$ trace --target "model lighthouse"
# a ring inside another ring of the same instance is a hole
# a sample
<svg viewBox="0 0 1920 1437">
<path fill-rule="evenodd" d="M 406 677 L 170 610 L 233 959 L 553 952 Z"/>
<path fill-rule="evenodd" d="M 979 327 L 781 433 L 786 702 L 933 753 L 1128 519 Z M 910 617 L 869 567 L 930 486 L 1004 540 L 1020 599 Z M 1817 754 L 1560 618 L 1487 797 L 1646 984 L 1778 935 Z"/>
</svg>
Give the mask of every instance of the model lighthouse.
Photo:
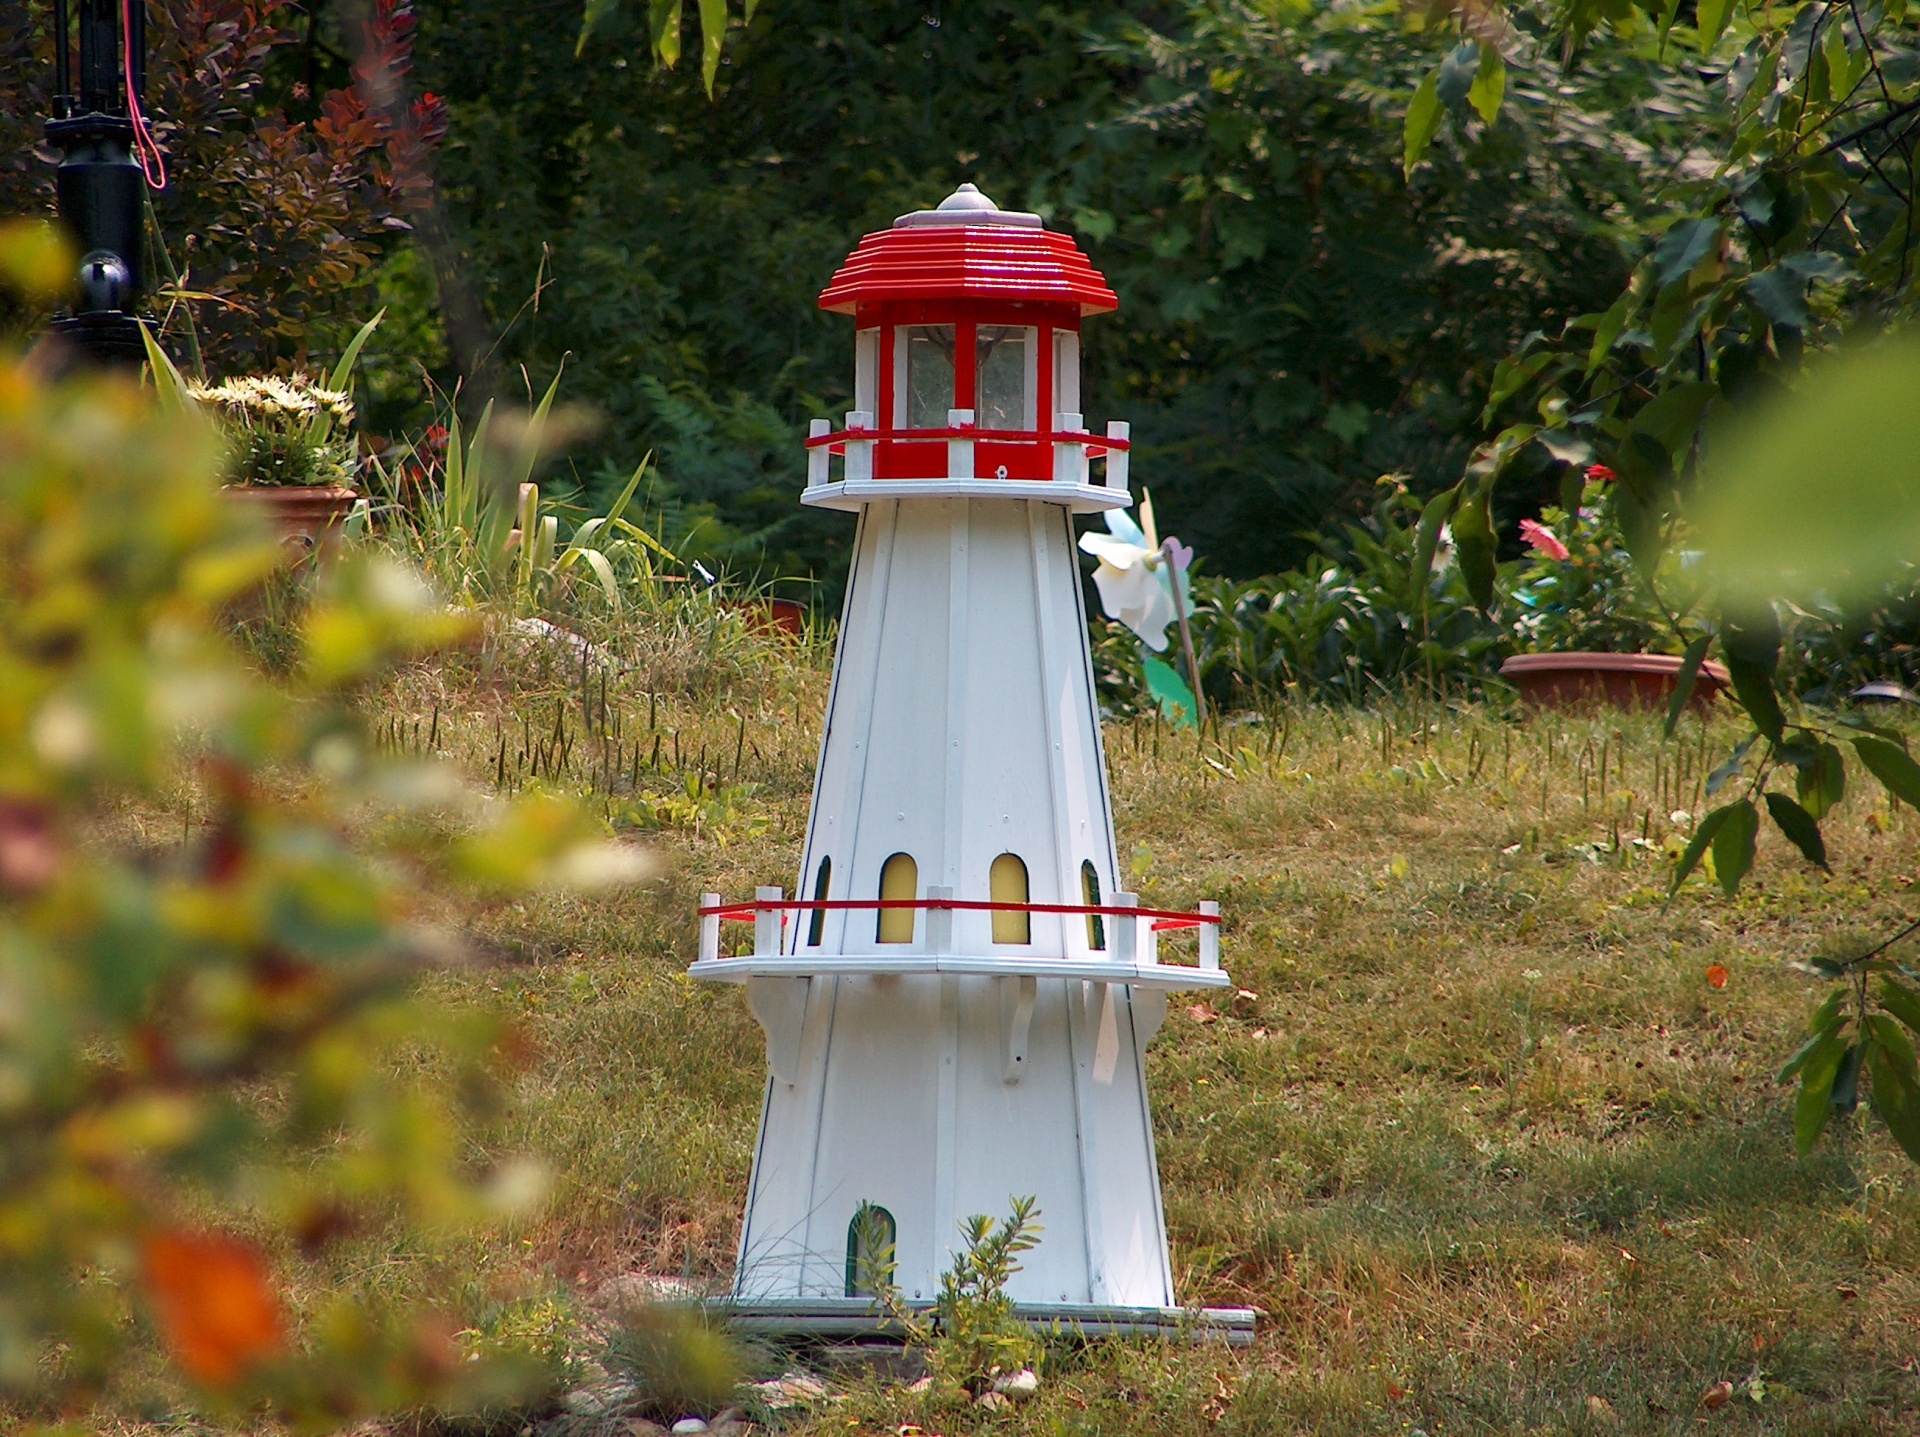
<svg viewBox="0 0 1920 1437">
<path fill-rule="evenodd" d="M 766 1035 L 769 1073 L 735 1285 L 735 1313 L 774 1328 L 849 1332 L 872 1324 L 859 1249 L 890 1229 L 899 1289 L 908 1301 L 932 1299 L 970 1213 L 1005 1214 L 1012 1196 L 1036 1196 L 1046 1233 L 1008 1290 L 1024 1313 L 1098 1328 L 1177 1322 L 1142 1060 L 1174 989 L 1223 987 L 1215 904 L 1196 914 L 1145 913 L 1121 887 L 1070 515 L 1128 505 L 1126 424 L 1089 435 L 1079 413 L 1080 324 L 1118 301 L 1071 239 L 964 186 L 940 205 L 863 239 L 819 300 L 855 320 L 855 406 L 841 432 L 815 421 L 804 503 L 857 512 L 859 525 L 797 894 L 762 888 L 752 904 L 705 898 L 698 978 L 740 982 Z M 1198 967 L 1157 961 L 1159 931 L 1198 927 Z M 721 957 L 721 920 L 753 918 L 752 953 Z M 1251 1314 L 1215 1313 L 1213 1324 L 1250 1331 Z"/>
</svg>

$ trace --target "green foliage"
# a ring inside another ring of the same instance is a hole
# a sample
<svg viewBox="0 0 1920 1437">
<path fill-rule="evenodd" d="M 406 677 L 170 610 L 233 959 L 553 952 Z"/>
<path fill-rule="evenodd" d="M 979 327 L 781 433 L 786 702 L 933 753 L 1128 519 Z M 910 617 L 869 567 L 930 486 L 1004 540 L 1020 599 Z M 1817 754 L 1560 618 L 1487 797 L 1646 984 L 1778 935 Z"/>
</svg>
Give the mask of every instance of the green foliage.
<svg viewBox="0 0 1920 1437">
<path fill-rule="evenodd" d="M 1601 305 L 1627 268 L 1603 213 L 1638 212 L 1665 153 L 1622 145 L 1616 114 L 1645 90 L 1578 74 L 1551 124 L 1500 123 L 1473 152 L 1498 174 L 1428 161 L 1411 200 L 1398 182 L 1399 120 L 1390 96 L 1421 67 L 1390 7 L 1254 7 L 1228 0 L 1099 8 L 1001 0 L 939 12 L 897 2 L 846 8 L 817 0 L 764 9 L 731 41 L 710 102 L 688 68 L 643 74 L 642 6 L 625 5 L 575 60 L 572 36 L 487 0 L 463 0 L 423 19 L 422 82 L 449 96 L 456 120 L 442 170 L 476 279 L 499 320 L 517 315 L 500 348 L 544 383 L 569 352 L 569 391 L 609 417 L 579 462 L 593 505 L 616 493 L 642 452 L 657 456 L 654 501 L 675 551 L 765 572 L 810 572 L 831 586 L 847 559 L 845 523 L 797 507 L 804 421 L 851 408 L 851 342 L 844 319 L 817 313 L 814 299 L 856 238 L 972 179 L 1005 205 L 1036 209 L 1077 238 L 1118 289 L 1123 308 L 1088 328 L 1087 412 L 1132 420 L 1138 473 L 1218 571 L 1240 579 L 1304 560 L 1327 516 L 1364 517 L 1376 474 L 1400 470 L 1422 494 L 1449 482 L 1474 443 L 1474 409 L 1497 360 L 1531 328 Z M 1484 104 L 1495 66 L 1475 66 Z"/>
<path fill-rule="evenodd" d="M 906 1306 L 895 1281 L 896 1261 L 889 1223 L 873 1205 L 864 1202 L 855 1214 L 857 1270 L 853 1273 L 855 1291 L 871 1294 L 878 1307 L 912 1344 L 927 1350 L 938 1387 L 974 1398 L 989 1389 L 997 1377 L 1033 1366 L 1042 1349 L 1030 1328 L 1017 1317 L 1004 1287 L 1021 1266 L 1018 1256 L 1037 1247 L 1042 1231 L 1034 1197 L 1014 1197 L 1008 1217 L 998 1223 L 988 1215 L 972 1215 L 960 1227 L 966 1244 L 945 1274 L 929 1315 Z"/>
<path fill-rule="evenodd" d="M 499 1401 L 513 1386 L 512 1364 L 454 1362 L 440 1320 L 404 1310 L 376 1311 L 329 1287 L 320 1259 L 340 1234 L 372 1224 L 417 1232 L 469 1223 L 539 1187 L 510 1162 L 475 1165 L 461 1127 L 488 1098 L 503 1036 L 494 1021 L 450 1013 L 416 997 L 415 976 L 460 954 L 452 940 L 414 915 L 414 895 L 425 876 L 503 886 L 632 876 L 637 861 L 573 806 L 544 798 L 487 808 L 439 765 L 376 755 L 352 699 L 385 666 L 465 638 L 474 626 L 392 560 L 350 554 L 318 577 L 298 628 L 293 679 L 267 682 L 229 641 L 229 615 L 280 562 L 280 548 L 218 494 L 216 436 L 194 415 L 112 381 L 49 384 L 28 365 L 0 360 L 0 1055 L 0 1398 L 7 1423 L 83 1406 L 156 1339 L 200 1405 L 213 1412 L 268 1411 L 298 1430 L 329 1430 L 374 1410 Z"/>
<path fill-rule="evenodd" d="M 600 1361 L 610 1374 L 631 1382 L 638 1391 L 637 1406 L 670 1423 L 689 1414 L 711 1414 L 730 1404 L 745 1373 L 741 1353 L 725 1333 L 708 1323 L 697 1310 L 661 1304 L 646 1304 L 623 1309 L 607 1339 Z"/>
<path fill-rule="evenodd" d="M 1778 605 L 1791 600 L 1801 622 L 1821 607 L 1845 634 L 1848 610 L 1885 613 L 1912 578 L 1912 343 L 1900 339 L 1800 372 L 1803 353 L 1833 346 L 1851 327 L 1874 331 L 1912 316 L 1916 257 L 1913 112 L 1920 98 L 1920 16 L 1821 0 L 1762 9 L 1702 4 L 1687 31 L 1663 6 L 1575 6 L 1529 18 L 1532 7 L 1445 6 L 1442 13 L 1462 30 L 1535 24 L 1558 36 L 1564 64 L 1623 63 L 1691 90 L 1699 73 L 1692 58 L 1668 49 L 1674 31 L 1724 68 L 1724 95 L 1707 108 L 1705 135 L 1714 164 L 1684 172 L 1659 194 L 1630 280 L 1607 308 L 1575 318 L 1507 359 L 1484 412 L 1488 422 L 1524 399 L 1533 413 L 1506 426 L 1462 480 L 1462 505 L 1491 491 L 1516 453 L 1534 441 L 1564 464 L 1594 456 L 1612 477 L 1607 508 L 1676 645 L 1687 640 L 1690 673 L 1707 652 L 1659 592 L 1677 551 L 1693 549 L 1735 696 L 1754 728 L 1706 788 L 1740 790 L 1701 819 L 1673 874 L 1675 891 L 1710 852 L 1715 879 L 1731 899 L 1754 864 L 1762 812 L 1809 864 L 1828 864 L 1821 819 L 1846 785 L 1844 737 L 1868 772 L 1899 800 L 1920 801 L 1920 771 L 1896 733 L 1864 733 L 1789 702 L 1796 661 L 1831 659 L 1833 643 L 1789 644 Z M 1851 1046 L 1825 1032 L 1802 1068 L 1797 1124 L 1803 1148 L 1819 1134 L 1831 1104 L 1851 1111 L 1863 1072 L 1889 1130 L 1908 1120 L 1904 1094 L 1920 1089 L 1910 1045 L 1886 1041 L 1862 983 Z M 1431 122 L 1417 92 L 1406 116 L 1408 157 Z M 1454 48 L 1429 72 L 1437 92 L 1463 52 Z M 1793 770 L 1793 797 L 1768 786 Z"/>
</svg>

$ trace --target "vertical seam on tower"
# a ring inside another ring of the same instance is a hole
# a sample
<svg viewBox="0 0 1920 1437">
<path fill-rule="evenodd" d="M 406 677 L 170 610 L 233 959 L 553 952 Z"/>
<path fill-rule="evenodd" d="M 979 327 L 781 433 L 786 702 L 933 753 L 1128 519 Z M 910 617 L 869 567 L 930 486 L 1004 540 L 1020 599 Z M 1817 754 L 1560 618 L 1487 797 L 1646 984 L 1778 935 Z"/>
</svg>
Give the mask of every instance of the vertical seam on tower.
<svg viewBox="0 0 1920 1437">
<path fill-rule="evenodd" d="M 1104 1236 L 1094 1160 L 1097 1145 L 1083 1052 L 1088 1041 L 1081 1027 L 1087 1005 L 1087 986 L 1066 980 L 1069 1037 L 1089 1300 L 1104 1302 L 1109 1288 L 1102 1259 Z M 1060 724 L 1050 702 L 1047 683 L 1058 651 L 1044 580 L 1046 530 L 1040 501 L 1027 501 L 1027 523 L 1036 620 L 1039 629 L 1041 711 L 1045 717 L 1049 783 L 1052 793 L 1056 873 L 1070 855 L 1070 846 L 1063 848 L 1059 825 L 1063 820 L 1063 755 L 1055 746 Z M 1078 986 L 1081 1017 L 1075 1017 L 1074 990 Z"/>
<path fill-rule="evenodd" d="M 890 585 L 892 556 L 898 523 L 899 501 L 889 501 L 886 528 L 875 537 L 875 570 L 877 579 L 874 605 L 880 623 L 873 649 L 874 662 L 866 689 L 864 712 L 860 714 L 859 763 L 851 765 L 842 816 L 858 817 L 871 746 L 875 689 L 881 680 L 880 664 L 886 638 L 886 599 Z M 801 1285 L 804 1291 L 808 1268 L 815 1257 L 814 1232 L 817 1208 L 820 1146 L 826 1096 L 830 1079 L 831 1037 L 842 978 L 831 978 L 824 1021 L 827 1033 L 811 1103 L 810 1132 L 805 1147 L 808 1161 L 806 1206 L 804 1210 Z M 849 884 L 857 876 L 858 829 L 848 824 L 844 841 Z M 845 928 L 851 914 L 829 914 L 840 919 L 833 941 L 841 953 L 846 951 Z M 845 639 L 845 616 L 851 613 L 852 590 L 843 613 L 841 640 Z M 870 509 L 862 512 L 862 529 L 866 521 Z M 859 551 L 856 547 L 854 568 L 858 568 Z M 823 756 L 827 740 L 823 733 Z"/>
</svg>

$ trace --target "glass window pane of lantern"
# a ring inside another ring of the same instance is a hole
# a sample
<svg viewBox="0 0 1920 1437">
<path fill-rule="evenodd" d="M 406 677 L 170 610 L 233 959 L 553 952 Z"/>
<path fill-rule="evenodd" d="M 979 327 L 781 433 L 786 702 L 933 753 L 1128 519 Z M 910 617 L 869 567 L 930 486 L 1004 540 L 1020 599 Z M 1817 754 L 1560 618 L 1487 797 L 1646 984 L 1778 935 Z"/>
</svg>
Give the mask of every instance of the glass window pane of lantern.
<svg viewBox="0 0 1920 1437">
<path fill-rule="evenodd" d="M 979 325 L 976 340 L 977 378 L 976 424 L 982 429 L 1019 430 L 1028 428 L 1028 356 L 1032 331 L 1026 327 Z"/>
<path fill-rule="evenodd" d="M 905 427 L 912 429 L 945 429 L 948 424 L 949 412 L 954 406 L 954 376 L 955 327 L 950 325 L 908 327 L 904 332 L 907 358 Z"/>
</svg>

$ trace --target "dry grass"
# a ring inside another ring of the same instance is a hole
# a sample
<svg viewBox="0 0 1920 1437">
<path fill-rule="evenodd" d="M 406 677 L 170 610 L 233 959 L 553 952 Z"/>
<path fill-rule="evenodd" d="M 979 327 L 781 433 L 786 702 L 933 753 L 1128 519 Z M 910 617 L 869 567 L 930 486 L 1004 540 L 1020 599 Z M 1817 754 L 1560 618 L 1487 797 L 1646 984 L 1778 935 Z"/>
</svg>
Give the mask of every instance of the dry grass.
<svg viewBox="0 0 1920 1437">
<path fill-rule="evenodd" d="M 1646 718 L 1538 719 L 1410 703 L 1376 712 L 1292 709 L 1202 744 L 1139 724 L 1109 730 L 1119 831 L 1147 903 L 1224 902 L 1227 964 L 1253 1001 L 1177 1011 L 1149 1056 L 1169 1222 L 1183 1299 L 1254 1304 L 1268 1313 L 1258 1345 L 1244 1352 L 1117 1343 L 1055 1354 L 1041 1400 L 1011 1416 L 925 1411 L 898 1389 L 859 1389 L 802 1431 L 1100 1433 L 1654 1432 L 1912 1433 L 1920 1429 L 1920 1176 L 1878 1131 L 1860 1124 L 1798 1161 L 1773 1073 L 1812 1005 L 1811 982 L 1782 963 L 1904 919 L 1920 863 L 1920 822 L 1856 793 L 1831 822 L 1832 877 L 1808 870 L 1782 841 L 1764 841 L 1757 879 L 1731 903 L 1696 879 L 1670 908 L 1663 901 L 1675 809 L 1698 810 L 1700 774 L 1738 735 L 1726 724 L 1663 744 Z M 599 901 L 547 897 L 468 917 L 505 961 L 437 981 L 453 1001 L 505 1005 L 533 1045 L 498 1145 L 543 1154 L 557 1175 L 553 1202 L 522 1230 L 435 1259 L 436 1285 L 483 1296 L 576 1291 L 634 1269 L 724 1282 L 740 1215 L 763 1075 L 759 1034 L 735 992 L 688 982 L 697 893 L 793 882 L 825 686 L 821 657 L 784 658 L 735 632 L 718 678 L 685 656 L 581 683 L 569 663 L 470 667 L 406 674 L 375 708 L 399 735 L 439 708 L 439 748 L 491 777 L 556 719 L 589 727 L 547 782 L 593 791 L 620 823 L 649 812 L 664 876 L 647 890 Z M 650 810 L 634 796 L 683 795 L 731 790 L 727 804 Z M 593 724 L 618 738 L 622 762 L 594 761 Z M 1724 1378 L 1737 1394 L 1709 1417 L 1701 1395 Z M 383 1259 L 367 1282 L 416 1285 Z"/>
</svg>

